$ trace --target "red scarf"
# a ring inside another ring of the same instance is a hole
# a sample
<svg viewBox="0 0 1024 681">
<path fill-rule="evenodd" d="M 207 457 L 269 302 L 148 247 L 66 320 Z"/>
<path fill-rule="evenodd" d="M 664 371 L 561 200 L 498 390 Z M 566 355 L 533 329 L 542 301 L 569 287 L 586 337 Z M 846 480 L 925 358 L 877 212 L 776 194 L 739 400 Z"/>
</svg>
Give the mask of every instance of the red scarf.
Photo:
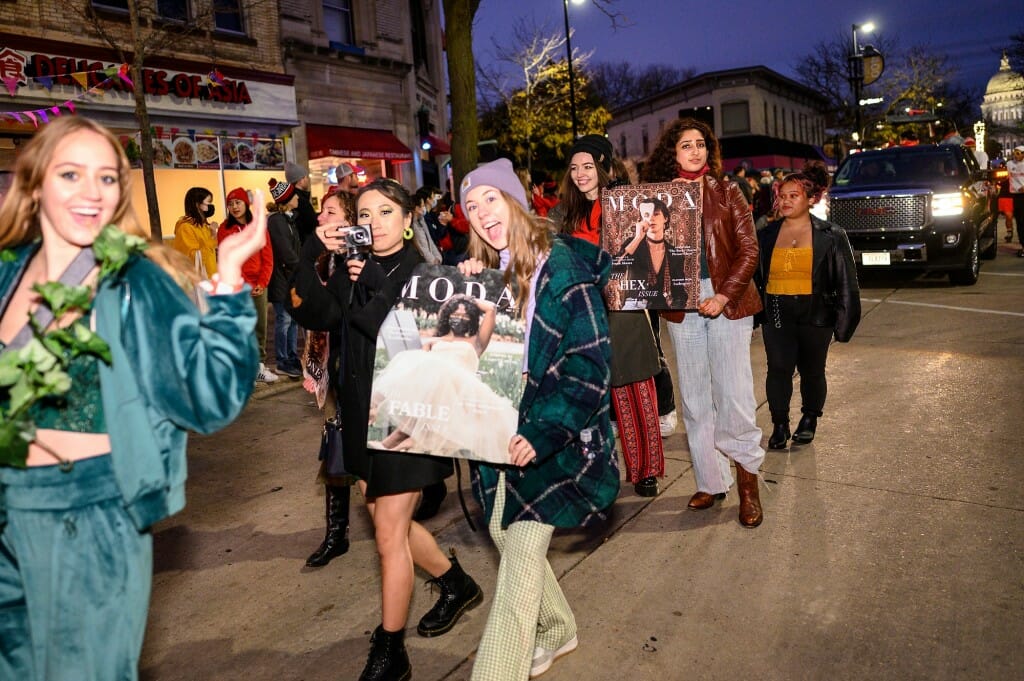
<svg viewBox="0 0 1024 681">
<path fill-rule="evenodd" d="M 678 177 L 688 180 L 696 180 L 706 175 L 709 171 L 709 167 L 706 163 L 699 171 L 693 172 L 684 170 L 680 167 L 678 171 Z"/>
<path fill-rule="evenodd" d="M 600 200 L 593 201 L 589 219 L 585 220 L 581 220 L 573 236 L 583 239 L 595 245 L 599 245 L 600 237 L 601 213 L 602 215 Z"/>
</svg>

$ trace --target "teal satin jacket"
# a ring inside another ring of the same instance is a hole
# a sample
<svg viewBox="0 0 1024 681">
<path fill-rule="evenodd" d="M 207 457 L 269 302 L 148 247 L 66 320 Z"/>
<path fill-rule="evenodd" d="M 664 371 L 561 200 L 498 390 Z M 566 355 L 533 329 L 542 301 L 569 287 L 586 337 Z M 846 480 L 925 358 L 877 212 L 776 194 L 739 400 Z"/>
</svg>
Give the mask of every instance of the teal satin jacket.
<svg viewBox="0 0 1024 681">
<path fill-rule="evenodd" d="M 98 286 L 92 314 L 95 331 L 111 346 L 112 364 L 99 363 L 100 389 L 111 445 L 112 464 L 125 507 L 140 531 L 184 508 L 187 430 L 210 434 L 236 419 L 251 394 L 260 362 L 254 332 L 256 316 L 248 285 L 238 294 L 203 297 L 207 310 L 201 313 L 192 299 L 160 267 L 145 257 L 135 257 L 118 273 L 105 277 Z M 15 284 L 38 243 L 15 248 L 16 261 L 0 263 L 0 294 Z"/>
</svg>

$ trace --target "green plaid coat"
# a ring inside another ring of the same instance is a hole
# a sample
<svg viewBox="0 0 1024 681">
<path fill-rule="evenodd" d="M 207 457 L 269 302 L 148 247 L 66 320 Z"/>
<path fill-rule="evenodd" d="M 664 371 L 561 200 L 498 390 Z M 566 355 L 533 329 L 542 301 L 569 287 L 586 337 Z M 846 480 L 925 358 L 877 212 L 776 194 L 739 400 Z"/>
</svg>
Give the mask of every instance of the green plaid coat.
<svg viewBox="0 0 1024 681">
<path fill-rule="evenodd" d="M 518 433 L 527 439 L 537 452 L 536 460 L 524 467 L 504 466 L 506 498 L 502 526 L 518 521 L 535 521 L 564 528 L 577 527 L 605 518 L 604 512 L 616 498 L 619 487 L 619 474 L 610 422 L 610 351 L 607 315 L 600 292 L 608 280 L 610 257 L 597 247 L 574 237 L 557 236 L 537 281 L 535 310 L 529 339 L 527 383 L 519 409 Z M 492 514 L 499 468 L 481 463 L 474 465 L 473 490 L 489 521 Z M 598 455 L 590 459 L 580 451 L 579 432 L 592 427 Z"/>
</svg>

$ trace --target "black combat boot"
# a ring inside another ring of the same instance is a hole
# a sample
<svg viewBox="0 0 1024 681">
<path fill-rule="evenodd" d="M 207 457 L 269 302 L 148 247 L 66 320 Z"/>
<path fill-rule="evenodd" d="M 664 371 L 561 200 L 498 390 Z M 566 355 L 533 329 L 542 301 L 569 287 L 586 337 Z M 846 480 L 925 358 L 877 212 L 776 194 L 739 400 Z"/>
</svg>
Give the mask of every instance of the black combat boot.
<svg viewBox="0 0 1024 681">
<path fill-rule="evenodd" d="M 335 557 L 342 555 L 348 551 L 349 547 L 348 533 L 349 521 L 350 487 L 326 485 L 326 535 L 320 547 L 307 558 L 306 567 L 321 567 L 326 565 Z"/>
<path fill-rule="evenodd" d="M 444 634 L 451 630 L 463 613 L 481 603 L 483 598 L 482 591 L 475 581 L 463 571 L 457 560 L 453 549 L 450 555 L 451 567 L 446 573 L 429 581 L 440 588 L 441 594 L 435 605 L 423 616 L 417 627 L 418 634 L 425 637 L 432 637 Z"/>
<path fill-rule="evenodd" d="M 791 436 L 789 422 L 777 422 L 773 424 L 773 431 L 769 438 L 768 443 L 769 449 L 786 449 L 788 440 Z"/>
<path fill-rule="evenodd" d="M 364 669 L 358 681 L 408 681 L 411 677 L 411 667 L 404 643 L 404 630 L 390 632 L 383 629 L 383 625 L 379 625 L 372 634 L 370 652 Z"/>
<path fill-rule="evenodd" d="M 792 438 L 794 443 L 799 444 L 807 444 L 813 441 L 816 431 L 817 419 L 816 415 L 804 413 L 796 428 Z"/>
</svg>

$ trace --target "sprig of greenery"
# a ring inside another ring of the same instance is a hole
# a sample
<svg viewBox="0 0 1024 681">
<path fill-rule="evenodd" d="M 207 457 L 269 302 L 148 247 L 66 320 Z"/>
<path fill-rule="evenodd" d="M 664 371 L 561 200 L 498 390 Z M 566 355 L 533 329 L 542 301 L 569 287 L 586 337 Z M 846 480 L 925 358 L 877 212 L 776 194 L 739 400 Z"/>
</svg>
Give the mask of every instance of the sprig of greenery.
<svg viewBox="0 0 1024 681">
<path fill-rule="evenodd" d="M 24 347 L 0 353 L 0 394 L 5 393 L 10 402 L 5 410 L 0 407 L 0 465 L 25 467 L 29 445 L 36 437 L 36 427 L 29 413 L 32 406 L 42 400 L 61 396 L 71 388 L 71 382 L 66 370 L 73 359 L 82 355 L 94 355 L 109 365 L 112 360 L 109 345 L 85 325 L 77 324 L 45 331 L 31 315 L 29 319 L 34 336 Z M 97 237 L 92 246 L 100 270 L 99 279 L 120 271 L 134 254 L 143 252 L 148 244 L 144 239 L 126 234 L 109 224 Z M 32 287 L 58 320 L 71 312 L 85 317 L 91 311 L 95 296 L 95 289 L 87 285 L 72 286 L 57 282 L 49 281 Z M 0 252 L 0 262 L 11 262 L 11 251 Z"/>
</svg>

